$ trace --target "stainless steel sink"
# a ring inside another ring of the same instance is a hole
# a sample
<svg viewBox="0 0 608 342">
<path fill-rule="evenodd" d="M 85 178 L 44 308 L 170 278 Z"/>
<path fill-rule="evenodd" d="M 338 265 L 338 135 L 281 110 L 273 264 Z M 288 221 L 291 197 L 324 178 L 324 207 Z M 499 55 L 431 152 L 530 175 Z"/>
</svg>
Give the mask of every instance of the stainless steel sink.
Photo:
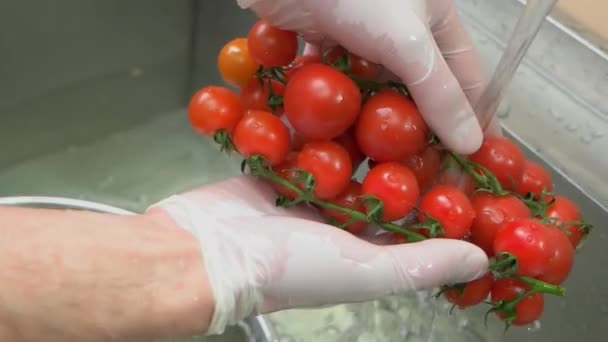
<svg viewBox="0 0 608 342">
<path fill-rule="evenodd" d="M 220 82 L 215 66 L 216 53 L 226 40 L 244 34 L 255 17 L 237 8 L 234 1 L 186 0 L 171 1 L 155 0 L 61 0 L 50 2 L 26 0 L 0 3 L 0 181 L 0 196 L 57 196 L 99 202 L 136 212 L 173 193 L 240 173 L 238 161 L 217 153 L 216 147 L 192 132 L 185 117 L 185 106 L 192 91 L 205 84 Z M 603 225 L 608 219 L 608 159 L 604 158 L 608 145 L 608 106 L 603 100 L 608 88 L 608 63 L 602 50 L 590 46 L 566 28 L 548 21 L 517 75 L 501 110 L 506 129 L 522 143 L 529 155 L 542 161 L 553 170 L 557 189 L 580 203 L 586 218 L 598 227 L 578 257 L 574 271 L 568 283 L 566 299 L 549 298 L 540 329 L 514 329 L 504 336 L 496 323 L 486 330 L 482 325 L 479 311 L 450 318 L 441 305 L 429 304 L 425 311 L 403 298 L 387 298 L 381 301 L 314 310 L 294 310 L 253 319 L 214 340 L 221 341 L 247 341 L 246 330 L 257 333 L 256 341 L 384 341 L 389 332 L 373 315 L 387 306 L 415 307 L 420 311 L 401 327 L 397 321 L 391 330 L 408 328 L 412 337 L 413 320 L 421 330 L 431 330 L 431 341 L 513 341 L 606 341 L 608 337 L 608 287 L 603 285 L 608 279 L 606 237 Z M 522 5 L 516 0 L 456 0 L 488 70 L 495 64 Z M 351 328 L 354 322 L 367 329 L 363 335 L 345 335 L 339 340 L 337 330 Z M 309 328 L 318 335 L 306 335 L 301 327 Z M 290 332 L 301 332 L 284 338 Z"/>
</svg>

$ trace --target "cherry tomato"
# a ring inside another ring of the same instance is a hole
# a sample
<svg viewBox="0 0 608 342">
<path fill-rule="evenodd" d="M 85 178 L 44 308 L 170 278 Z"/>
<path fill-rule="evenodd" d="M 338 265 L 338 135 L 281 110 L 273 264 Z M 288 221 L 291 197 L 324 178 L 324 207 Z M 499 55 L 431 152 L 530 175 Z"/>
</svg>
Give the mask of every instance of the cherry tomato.
<svg viewBox="0 0 608 342">
<path fill-rule="evenodd" d="M 438 178 L 441 165 L 441 155 L 440 151 L 431 145 L 430 145 L 425 148 L 423 152 L 411 156 L 404 161 L 404 165 L 408 167 L 414 172 L 421 191 L 425 191 Z"/>
<path fill-rule="evenodd" d="M 284 71 L 285 79 L 289 82 L 294 74 L 298 71 L 304 66 L 310 64 L 320 63 L 323 61 L 319 55 L 303 55 L 295 58 L 295 59 L 288 68 Z"/>
<path fill-rule="evenodd" d="M 370 80 L 374 80 L 378 76 L 380 68 L 378 64 L 372 63 L 352 53 L 347 51 L 343 47 L 337 46 L 333 48 L 325 54 L 327 63 L 333 64 L 341 57 L 347 55 L 350 61 L 350 70 L 353 74 L 358 76 L 364 79 Z"/>
<path fill-rule="evenodd" d="M 290 149 L 290 136 L 288 128 L 285 125 L 278 117 L 269 112 L 263 111 L 253 110 L 248 112 L 235 127 L 233 135 L 233 142 L 239 152 L 242 156 L 247 157 L 254 155 L 261 155 L 273 166 L 280 164 L 285 158 Z"/>
<path fill-rule="evenodd" d="M 448 302 L 456 305 L 461 309 L 462 309 L 476 305 L 487 299 L 490 294 L 494 280 L 491 273 L 486 273 L 485 275 L 477 279 L 467 283 L 462 290 L 456 289 L 451 289 L 445 292 L 444 291 L 444 296 Z"/>
<path fill-rule="evenodd" d="M 327 201 L 339 206 L 364 213 L 365 209 L 361 195 L 361 184 L 355 180 L 351 180 L 346 189 L 341 194 Z M 339 224 L 344 224 L 351 221 L 351 216 L 334 210 L 327 209 L 323 209 L 323 214 L 327 217 L 332 218 Z M 350 224 L 346 227 L 346 230 L 355 235 L 362 233 L 367 226 L 367 221 L 357 221 Z"/>
<path fill-rule="evenodd" d="M 559 227 L 564 231 L 574 248 L 577 247 L 583 238 L 584 232 L 580 225 L 582 218 L 580 211 L 577 205 L 566 197 L 557 195 L 554 199 L 554 202 L 550 205 L 545 214 L 549 218 L 554 220 L 554 224 Z"/>
<path fill-rule="evenodd" d="M 549 231 L 551 242 L 554 247 L 554 251 L 545 270 L 537 279 L 551 284 L 560 285 L 566 280 L 572 268 L 574 260 L 574 249 L 566 235 L 560 230 L 558 228 L 550 227 L 548 231 Z"/>
<path fill-rule="evenodd" d="M 230 90 L 224 87 L 218 86 L 207 86 L 197 91 L 192 97 L 188 107 L 188 114 L 189 120 L 194 130 L 206 136 L 211 136 L 221 129 L 231 133 L 243 115 L 243 110 L 236 95 Z"/>
<path fill-rule="evenodd" d="M 355 172 L 366 158 L 366 156 L 360 151 L 355 139 L 353 131 L 349 129 L 343 134 L 332 140 L 342 145 L 348 151 L 351 158 L 352 163 L 353 167 L 353 172 Z"/>
<path fill-rule="evenodd" d="M 515 316 L 511 323 L 516 326 L 527 325 L 539 319 L 543 313 L 544 307 L 544 297 L 540 292 L 527 296 L 515 305 Z M 503 279 L 499 279 L 494 282 L 491 292 L 491 301 L 495 303 L 502 301 L 508 301 L 513 299 L 529 290 L 529 287 L 525 284 L 517 280 L 510 278 L 505 278 Z M 499 312 L 497 314 L 499 318 L 504 319 L 504 315 Z"/>
<path fill-rule="evenodd" d="M 276 67 L 285 66 L 292 62 L 296 56 L 298 47 L 297 34 L 292 31 L 283 30 L 272 25 L 264 20 L 258 20 L 251 28 L 247 35 L 249 52 L 255 61 L 257 63 L 265 67 Z"/>
<path fill-rule="evenodd" d="M 296 161 L 297 159 L 298 153 L 294 151 L 290 151 L 285 158 L 281 163 L 272 168 L 277 175 L 293 184 L 296 184 L 296 180 L 298 176 Z M 297 197 L 297 194 L 291 190 L 287 188 L 282 186 L 275 182 L 270 182 L 276 191 L 292 201 Z"/>
<path fill-rule="evenodd" d="M 525 195 L 532 193 L 537 200 L 540 199 L 543 191 L 550 192 L 553 190 L 553 186 L 550 173 L 543 167 L 539 164 L 529 160 L 527 160 L 524 165 L 522 177 L 515 189 L 516 192 L 521 195 Z"/>
<path fill-rule="evenodd" d="M 470 242 L 480 247 L 490 256 L 494 256 L 493 245 L 496 233 L 505 223 L 520 218 L 531 218 L 531 211 L 520 199 L 513 195 L 499 196 L 486 192 L 476 192 L 471 198 L 471 203 L 476 215 L 473 221 L 471 228 Z"/>
<path fill-rule="evenodd" d="M 383 204 L 383 211 L 382 220 L 386 222 L 396 220 L 406 216 L 411 211 L 418 200 L 420 193 L 419 188 L 414 173 L 408 168 L 397 162 L 387 162 L 378 164 L 368 172 L 364 179 L 362 186 L 362 193 L 365 195 L 370 195 L 380 200 Z"/>
<path fill-rule="evenodd" d="M 544 273 L 554 252 L 554 248 L 549 231 L 550 228 L 539 221 L 529 218 L 519 218 L 506 223 L 496 232 L 494 243 L 494 253 L 509 252 L 517 258 L 518 264 L 516 274 L 522 276 L 535 277 Z"/>
<path fill-rule="evenodd" d="M 361 107 L 361 94 L 357 86 L 350 78 L 329 66 L 321 64 L 310 64 L 303 67 L 292 76 L 285 89 L 284 98 L 284 107 L 286 116 L 294 129 L 303 136 L 310 139 L 327 140 L 333 139 L 346 131 L 356 119 Z"/>
<path fill-rule="evenodd" d="M 270 112 L 272 112 L 272 108 L 269 106 L 270 90 L 271 88 L 273 95 L 281 96 L 283 94 L 284 88 L 283 84 L 275 80 L 265 80 L 261 81 L 256 78 L 252 78 L 245 87 L 241 88 L 239 95 L 242 107 L 246 110 L 260 110 Z M 276 114 L 280 115 L 282 111 L 282 106 L 278 106 Z"/>
<path fill-rule="evenodd" d="M 329 141 L 308 142 L 299 153 L 297 160 L 297 167 L 311 174 L 315 180 L 315 185 L 313 193 L 317 199 L 329 199 L 338 195 L 347 188 L 351 179 L 352 171 L 352 163 L 349 155 L 345 148 L 335 142 Z"/>
<path fill-rule="evenodd" d="M 427 193 L 422 196 L 419 206 L 419 222 L 427 222 L 427 214 L 437 220 L 443 228 L 444 232 L 441 237 L 456 239 L 462 239 L 469 233 L 471 225 L 475 216 L 475 212 L 467 196 L 456 187 L 447 185 L 434 185 Z"/>
<path fill-rule="evenodd" d="M 356 138 L 361 151 L 375 161 L 380 162 L 396 161 L 400 162 L 422 151 L 428 142 L 428 127 L 423 119 L 414 102 L 394 90 L 387 89 L 372 95 L 362 107 L 359 117 L 356 123 Z"/>
<path fill-rule="evenodd" d="M 251 57 L 248 50 L 248 43 L 246 38 L 236 38 L 225 45 L 220 51 L 218 58 L 218 67 L 220 74 L 224 81 L 231 85 L 241 88 L 245 86 L 255 74 L 258 68 L 258 66 Z"/>
<path fill-rule="evenodd" d="M 490 136 L 485 138 L 479 150 L 470 156 L 470 160 L 484 167 L 494 174 L 505 189 L 510 190 L 514 189 L 518 184 L 522 177 L 526 159 L 524 154 L 514 141 L 506 137 Z"/>
</svg>

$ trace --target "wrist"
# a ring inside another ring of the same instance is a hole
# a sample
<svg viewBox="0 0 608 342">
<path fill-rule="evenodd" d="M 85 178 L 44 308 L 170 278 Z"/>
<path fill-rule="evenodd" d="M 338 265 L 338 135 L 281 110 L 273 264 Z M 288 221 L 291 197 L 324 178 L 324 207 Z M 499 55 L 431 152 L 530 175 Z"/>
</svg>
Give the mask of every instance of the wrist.
<svg viewBox="0 0 608 342">
<path fill-rule="evenodd" d="M 196 238 L 176 224 L 174 220 L 164 211 L 155 208 L 137 218 L 144 224 L 155 229 L 164 230 L 173 237 L 165 242 L 161 254 L 151 253 L 149 263 L 156 263 L 155 259 L 159 258 L 158 264 L 168 268 L 168 274 L 159 279 L 159 287 L 155 290 L 152 286 L 149 296 L 152 301 L 158 303 L 157 310 L 152 313 L 144 313 L 145 319 L 157 327 L 148 327 L 157 331 L 159 335 L 163 335 L 172 337 L 187 336 L 204 333 L 210 324 L 213 313 L 214 304 L 212 292 L 205 267 L 200 244 Z"/>
</svg>

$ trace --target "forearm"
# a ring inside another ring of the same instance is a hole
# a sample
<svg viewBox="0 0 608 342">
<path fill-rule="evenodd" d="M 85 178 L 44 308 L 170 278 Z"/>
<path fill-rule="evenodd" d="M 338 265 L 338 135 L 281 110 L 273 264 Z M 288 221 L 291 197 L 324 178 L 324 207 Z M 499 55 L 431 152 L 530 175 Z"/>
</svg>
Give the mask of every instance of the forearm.
<svg viewBox="0 0 608 342">
<path fill-rule="evenodd" d="M 210 319 L 213 305 L 204 270 L 198 242 L 184 231 L 161 225 L 145 216 L 116 216 L 85 212 L 8 208 L 0 208 L 0 336 L 12 341 L 74 341 L 106 341 L 111 337 L 126 340 L 135 340 L 154 337 L 188 335 L 204 331 Z"/>
</svg>

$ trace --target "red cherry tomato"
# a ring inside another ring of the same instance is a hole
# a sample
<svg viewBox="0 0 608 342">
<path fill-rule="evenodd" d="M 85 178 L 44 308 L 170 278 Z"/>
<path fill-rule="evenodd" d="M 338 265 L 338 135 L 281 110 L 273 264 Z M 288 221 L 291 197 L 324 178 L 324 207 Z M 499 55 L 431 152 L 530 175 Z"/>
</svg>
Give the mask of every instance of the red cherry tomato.
<svg viewBox="0 0 608 342">
<path fill-rule="evenodd" d="M 544 167 L 537 163 L 529 160 L 527 160 L 524 165 L 523 173 L 520 181 L 515 189 L 516 192 L 521 195 L 525 195 L 532 193 L 536 199 L 540 199 L 543 191 L 550 192 L 553 190 L 553 186 L 550 174 Z"/>
<path fill-rule="evenodd" d="M 350 78 L 329 66 L 321 64 L 310 64 L 303 67 L 292 76 L 285 89 L 284 96 L 284 108 L 286 116 L 294 129 L 304 137 L 317 140 L 330 140 L 345 132 L 355 121 L 361 107 L 361 94 L 357 86 Z"/>
<path fill-rule="evenodd" d="M 361 184 L 355 180 L 351 180 L 351 181 L 345 190 L 341 194 L 327 201 L 339 206 L 364 213 L 365 209 L 361 195 Z M 334 210 L 324 209 L 322 211 L 326 217 L 334 219 L 339 224 L 344 224 L 351 221 L 351 216 Z M 346 227 L 346 230 L 355 235 L 362 233 L 365 229 L 367 225 L 367 221 L 357 221 L 350 224 Z"/>
<path fill-rule="evenodd" d="M 366 158 L 366 156 L 360 151 L 355 139 L 353 131 L 349 129 L 343 134 L 334 139 L 333 140 L 343 146 L 348 152 L 351 158 L 352 163 L 353 167 L 353 172 L 355 172 Z"/>
<path fill-rule="evenodd" d="M 248 33 L 248 46 L 249 52 L 254 60 L 259 64 L 265 67 L 274 67 L 285 66 L 292 62 L 296 56 L 298 47 L 297 35 L 295 32 L 283 30 L 273 26 L 264 20 L 259 20 L 253 25 Z"/>
<path fill-rule="evenodd" d="M 491 273 L 486 273 L 485 275 L 477 279 L 467 283 L 461 291 L 457 289 L 451 289 L 445 292 L 444 291 L 444 296 L 448 302 L 456 305 L 461 309 L 462 309 L 476 305 L 487 299 L 490 294 L 494 280 Z"/>
<path fill-rule="evenodd" d="M 317 199 L 329 199 L 338 195 L 348 187 L 352 174 L 352 163 L 349 155 L 345 148 L 334 142 L 328 141 L 308 142 L 299 153 L 297 160 L 297 167 L 311 174 L 315 180 L 315 185 L 313 193 Z"/>
<path fill-rule="evenodd" d="M 524 167 L 526 159 L 524 154 L 514 141 L 505 137 L 491 136 L 485 138 L 479 150 L 470 156 L 470 160 L 484 167 L 494 174 L 505 189 L 510 190 L 516 188 L 523 175 Z"/>
<path fill-rule="evenodd" d="M 411 211 L 418 200 L 420 193 L 419 188 L 414 173 L 409 169 L 399 163 L 392 162 L 378 164 L 370 170 L 365 177 L 362 186 L 362 193 L 365 195 L 370 195 L 380 200 L 383 204 L 383 211 L 382 220 L 386 222 L 396 220 L 406 216 Z"/>
<path fill-rule="evenodd" d="M 428 128 L 416 106 L 413 102 L 401 94 L 393 90 L 383 90 L 371 96 L 363 106 L 356 124 L 356 138 L 361 151 L 375 161 L 380 162 L 396 161 L 400 162 L 422 151 L 427 144 L 428 136 Z"/>
<path fill-rule="evenodd" d="M 516 326 L 527 325 L 539 319 L 543 313 L 544 307 L 544 299 L 543 295 L 539 293 L 535 293 L 526 297 L 515 305 L 515 317 L 511 323 Z M 513 299 L 529 290 L 529 287 L 525 284 L 517 280 L 510 278 L 503 279 L 499 279 L 494 282 L 491 292 L 491 301 L 495 303 L 502 301 L 508 301 Z M 504 315 L 501 313 L 497 313 L 499 318 L 504 319 Z"/>
<path fill-rule="evenodd" d="M 439 175 L 441 164 L 441 151 L 430 145 L 425 148 L 423 152 L 409 157 L 404 161 L 404 165 L 411 169 L 414 173 L 418 182 L 421 191 L 424 191 L 436 181 Z"/>
<path fill-rule="evenodd" d="M 473 221 L 471 228 L 470 242 L 480 247 L 490 256 L 494 256 L 493 245 L 496 233 L 505 223 L 520 218 L 530 218 L 531 214 L 530 210 L 520 199 L 513 195 L 501 196 L 497 196 L 488 192 L 476 192 L 471 198 L 471 203 L 476 215 Z"/>
<path fill-rule="evenodd" d="M 290 151 L 282 162 L 272 168 L 277 175 L 293 184 L 296 184 L 296 180 L 298 176 L 296 161 L 297 159 L 298 153 L 294 151 Z M 275 182 L 271 182 L 275 190 L 287 198 L 293 200 L 297 197 L 297 194 L 291 190 L 287 188 L 282 186 Z"/>
<path fill-rule="evenodd" d="M 247 157 L 254 155 L 261 155 L 273 166 L 280 164 L 286 157 L 290 149 L 290 136 L 288 128 L 285 125 L 278 117 L 269 112 L 252 110 L 248 112 L 235 127 L 233 135 L 233 142 L 236 148 L 242 156 Z"/>
<path fill-rule="evenodd" d="M 248 48 L 248 42 L 246 38 L 236 38 L 225 45 L 220 51 L 217 64 L 220 74 L 224 81 L 231 85 L 241 88 L 244 87 L 255 74 L 258 68 L 258 64 L 251 58 Z"/>
<path fill-rule="evenodd" d="M 285 79 L 289 82 L 294 74 L 306 65 L 313 64 L 321 63 L 323 61 L 319 55 L 303 55 L 301 56 L 297 56 L 293 62 L 284 72 Z"/>
<path fill-rule="evenodd" d="M 574 248 L 577 247 L 583 238 L 584 232 L 580 225 L 582 218 L 579 208 L 575 203 L 564 196 L 555 196 L 554 201 L 549 207 L 546 212 L 547 217 L 554 220 L 554 224 L 559 227 L 564 231 Z"/>
<path fill-rule="evenodd" d="M 243 115 L 243 110 L 236 95 L 230 90 L 224 87 L 216 86 L 207 86 L 197 91 L 192 97 L 188 107 L 188 115 L 190 123 L 194 130 L 206 136 L 211 136 L 220 130 L 225 130 L 230 134 Z"/>
<path fill-rule="evenodd" d="M 379 73 L 379 65 L 368 61 L 352 53 L 347 51 L 343 47 L 337 46 L 327 52 L 326 57 L 326 61 L 331 64 L 335 63 L 340 57 L 347 55 L 350 60 L 350 70 L 353 74 L 365 79 L 370 80 L 375 80 Z"/>
<path fill-rule="evenodd" d="M 554 248 L 550 234 L 548 231 L 551 228 L 536 220 L 529 218 L 522 218 L 513 220 L 504 224 L 496 233 L 494 244 L 494 253 L 509 252 L 517 258 L 518 264 L 516 274 L 522 276 L 535 277 L 544 273 L 554 252 Z"/>
<path fill-rule="evenodd" d="M 461 239 L 468 235 L 472 223 L 475 216 L 475 212 L 467 196 L 456 187 L 447 185 L 434 185 L 427 193 L 422 196 L 419 206 L 419 222 L 427 222 L 427 214 L 437 220 L 443 228 L 444 232 L 441 237 L 456 239 Z"/>
<path fill-rule="evenodd" d="M 560 230 L 558 228 L 550 227 L 549 231 L 551 242 L 554 247 L 554 251 L 543 273 L 536 279 L 552 284 L 559 285 L 563 283 L 568 277 L 572 268 L 574 260 L 574 249 L 566 235 Z"/>
<path fill-rule="evenodd" d="M 261 110 L 263 111 L 272 112 L 272 108 L 269 104 L 270 94 L 271 94 L 270 89 L 272 88 L 272 95 L 282 96 L 285 87 L 279 82 L 275 80 L 270 81 L 268 80 L 260 80 L 256 78 L 252 78 L 245 87 L 241 88 L 239 96 L 242 107 L 246 110 Z M 282 110 L 282 106 L 278 106 L 276 113 L 281 114 Z"/>
</svg>

